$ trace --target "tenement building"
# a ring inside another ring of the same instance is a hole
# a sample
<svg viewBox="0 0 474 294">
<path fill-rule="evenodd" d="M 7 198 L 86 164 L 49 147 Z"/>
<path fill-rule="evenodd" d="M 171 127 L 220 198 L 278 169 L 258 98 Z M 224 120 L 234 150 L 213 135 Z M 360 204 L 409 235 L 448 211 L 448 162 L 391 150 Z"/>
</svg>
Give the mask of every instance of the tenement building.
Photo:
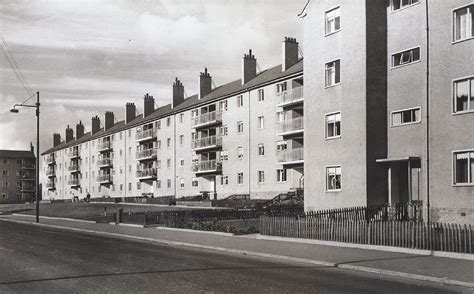
<svg viewBox="0 0 474 294">
<path fill-rule="evenodd" d="M 35 197 L 36 173 L 36 158 L 34 154 L 33 146 L 31 146 L 31 151 L 19 150 L 0 150 L 0 169 L 1 173 L 0 178 L 0 203 L 21 203 L 33 201 Z"/>
<path fill-rule="evenodd" d="M 286 38 L 282 43 L 282 64 L 257 73 L 257 61 L 251 50 L 242 58 L 241 79 L 213 88 L 212 75 L 206 68 L 199 76 L 199 92 L 195 95 L 185 98 L 183 85 L 177 77 L 172 86 L 171 104 L 156 108 L 153 96 L 146 94 L 143 100 L 143 113 L 138 115 L 136 106 L 132 103 L 125 103 L 125 120 L 117 122 L 114 112 L 106 112 L 102 123 L 98 115 L 92 118 L 90 132 L 85 132 L 85 126 L 80 121 L 74 129 L 67 125 L 64 141 L 59 134 L 53 134 L 53 147 L 42 153 L 44 199 L 68 199 L 87 196 L 98 197 L 174 196 L 179 197 L 206 194 L 212 198 L 220 199 L 233 195 L 248 195 L 252 198 L 269 199 L 283 193 L 303 188 L 303 130 L 303 62 L 299 55 L 298 42 L 293 38 Z"/>
<path fill-rule="evenodd" d="M 420 0 L 394 0 L 386 1 L 364 0 L 327 0 L 323 1 L 309 1 L 302 14 L 305 22 L 305 97 L 314 97 L 314 103 L 306 103 L 304 110 L 305 125 L 312 126 L 305 131 L 305 210 L 335 208 L 353 206 L 404 203 L 422 205 L 425 220 L 474 224 L 474 2 L 470 0 L 436 1 Z"/>
</svg>

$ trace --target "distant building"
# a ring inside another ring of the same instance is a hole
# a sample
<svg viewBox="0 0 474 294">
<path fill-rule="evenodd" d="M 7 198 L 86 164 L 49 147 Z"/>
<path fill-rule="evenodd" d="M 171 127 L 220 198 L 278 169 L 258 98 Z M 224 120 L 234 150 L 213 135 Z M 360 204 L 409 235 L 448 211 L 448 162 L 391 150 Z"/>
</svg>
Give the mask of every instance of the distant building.
<svg viewBox="0 0 474 294">
<path fill-rule="evenodd" d="M 36 159 L 33 147 L 32 145 L 30 151 L 16 150 L 0 150 L 0 203 L 21 203 L 33 201 L 35 197 L 36 165 Z"/>
<path fill-rule="evenodd" d="M 270 199 L 280 194 L 303 188 L 303 62 L 299 55 L 298 42 L 293 38 L 285 38 L 282 44 L 282 64 L 259 72 L 256 58 L 251 50 L 242 59 L 241 79 L 214 88 L 210 73 L 205 69 L 198 77 L 199 93 L 186 98 L 183 84 L 177 77 L 173 84 L 172 104 L 155 108 L 155 99 L 147 93 L 144 98 L 143 113 L 138 115 L 136 106 L 132 103 L 125 103 L 125 120 L 117 122 L 112 112 L 106 112 L 102 128 L 99 116 L 92 117 L 90 132 L 86 132 L 82 121 L 77 124 L 75 132 L 68 126 L 65 132 L 65 141 L 61 140 L 60 134 L 53 134 L 53 147 L 42 153 L 44 199 L 70 199 L 76 196 L 83 197 L 88 193 L 93 197 L 175 196 L 179 197 L 205 194 L 220 199 L 233 195 L 246 195 L 253 198 Z"/>
</svg>

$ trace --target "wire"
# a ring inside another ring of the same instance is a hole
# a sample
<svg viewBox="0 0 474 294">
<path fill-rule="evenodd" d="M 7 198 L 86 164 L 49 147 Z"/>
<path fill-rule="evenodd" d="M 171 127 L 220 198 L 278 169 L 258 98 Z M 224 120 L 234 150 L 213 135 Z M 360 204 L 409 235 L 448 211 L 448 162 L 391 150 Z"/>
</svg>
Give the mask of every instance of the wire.
<svg viewBox="0 0 474 294">
<path fill-rule="evenodd" d="M 24 101 L 20 104 L 24 104 L 32 98 L 36 96 L 36 93 L 33 94 Z"/>
<path fill-rule="evenodd" d="M 3 52 L 10 66 L 13 70 L 16 76 L 22 85 L 26 92 L 30 95 L 34 95 L 33 91 L 32 91 L 30 86 L 24 77 L 17 63 L 13 57 L 10 53 L 8 49 L 8 45 L 2 34 L 0 34 L 2 52 Z"/>
</svg>

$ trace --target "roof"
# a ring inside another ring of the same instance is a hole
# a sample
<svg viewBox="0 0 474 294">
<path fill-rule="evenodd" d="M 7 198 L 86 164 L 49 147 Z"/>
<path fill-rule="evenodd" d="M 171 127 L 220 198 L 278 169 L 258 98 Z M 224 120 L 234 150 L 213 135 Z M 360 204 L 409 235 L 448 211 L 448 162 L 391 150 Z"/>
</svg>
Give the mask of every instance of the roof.
<svg viewBox="0 0 474 294">
<path fill-rule="evenodd" d="M 35 158 L 35 157 L 34 153 L 29 150 L 0 150 L 0 158 Z"/>
<path fill-rule="evenodd" d="M 66 148 L 113 133 L 147 123 L 154 120 L 172 115 L 202 105 L 244 92 L 254 88 L 260 87 L 264 85 L 289 76 L 302 73 L 303 69 L 303 59 L 300 59 L 297 63 L 283 72 L 281 64 L 260 72 L 257 76 L 245 84 L 242 85 L 241 79 L 233 81 L 215 88 L 207 95 L 199 99 L 198 95 L 196 94 L 187 98 L 180 104 L 173 108 L 168 104 L 158 108 L 151 114 L 145 117 L 141 113 L 133 120 L 128 123 L 124 121 L 117 122 L 114 126 L 105 131 L 103 128 L 99 131 L 93 134 L 87 133 L 78 140 L 73 140 L 67 143 L 63 141 L 58 145 L 43 152 L 42 155 Z"/>
</svg>

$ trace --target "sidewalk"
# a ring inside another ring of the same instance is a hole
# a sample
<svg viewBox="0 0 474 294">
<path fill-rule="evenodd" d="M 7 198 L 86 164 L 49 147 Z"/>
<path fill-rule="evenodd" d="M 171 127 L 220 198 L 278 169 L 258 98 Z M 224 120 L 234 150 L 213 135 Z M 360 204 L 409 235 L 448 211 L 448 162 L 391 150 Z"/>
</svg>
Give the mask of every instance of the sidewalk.
<svg viewBox="0 0 474 294">
<path fill-rule="evenodd" d="M 220 233 L 194 232 L 187 230 L 147 228 L 101 224 L 61 219 L 40 218 L 40 225 L 44 225 L 121 238 L 131 238 L 144 241 L 164 243 L 173 246 L 185 246 L 276 259 L 362 271 L 397 277 L 407 278 L 474 288 L 474 261 L 395 252 L 331 246 L 314 244 L 281 238 L 274 240 L 256 238 L 256 235 L 246 236 L 233 236 Z M 0 220 L 26 222 L 36 225 L 34 217 L 19 215 L 9 215 L 7 216 L 0 216 Z"/>
</svg>

